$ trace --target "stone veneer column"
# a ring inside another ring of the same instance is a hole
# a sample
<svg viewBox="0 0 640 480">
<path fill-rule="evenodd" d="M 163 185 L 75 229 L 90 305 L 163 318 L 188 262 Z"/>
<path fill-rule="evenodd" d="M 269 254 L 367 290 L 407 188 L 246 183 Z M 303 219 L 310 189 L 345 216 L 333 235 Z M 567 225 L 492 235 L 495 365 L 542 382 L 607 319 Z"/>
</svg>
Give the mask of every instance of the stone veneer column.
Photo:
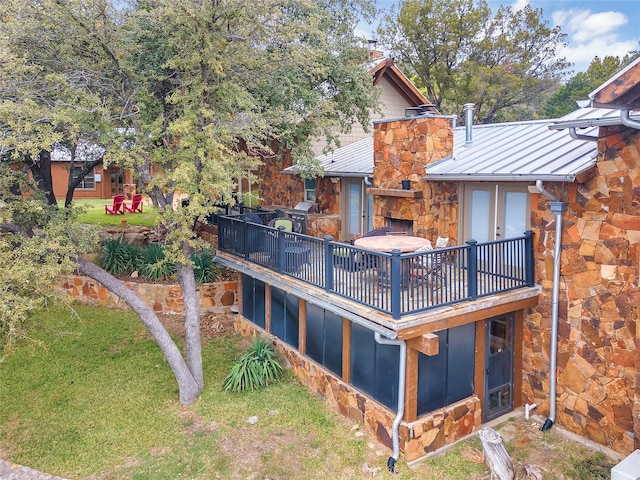
<svg viewBox="0 0 640 480">
<path fill-rule="evenodd" d="M 382 194 L 374 194 L 374 228 L 386 226 L 387 218 L 413 221 L 413 234 L 434 240 L 439 235 L 457 239 L 458 203 L 457 198 L 458 186 L 454 183 L 424 181 L 425 166 L 453 154 L 453 136 L 452 119 L 446 117 L 416 116 L 398 120 L 376 122 L 374 126 L 374 161 L 373 184 L 375 188 L 401 190 L 401 180 L 409 180 L 413 191 L 420 192 L 415 198 L 408 198 Z"/>
</svg>

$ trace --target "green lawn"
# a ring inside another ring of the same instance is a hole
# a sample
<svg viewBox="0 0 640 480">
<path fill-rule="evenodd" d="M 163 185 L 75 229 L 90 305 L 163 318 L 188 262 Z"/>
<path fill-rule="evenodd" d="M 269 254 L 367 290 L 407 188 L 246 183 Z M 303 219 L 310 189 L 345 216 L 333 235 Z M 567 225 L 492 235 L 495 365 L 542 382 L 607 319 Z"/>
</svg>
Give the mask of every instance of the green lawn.
<svg viewBox="0 0 640 480">
<path fill-rule="evenodd" d="M 75 205 L 83 206 L 88 210 L 79 216 L 78 221 L 82 223 L 92 224 L 106 226 L 120 226 L 123 220 L 127 220 L 127 225 L 135 225 L 151 227 L 156 224 L 157 217 L 157 213 L 153 206 L 145 204 L 143 208 L 143 213 L 110 215 L 105 213 L 105 205 L 112 206 L 112 200 L 106 199 L 82 199 L 73 201 Z M 60 207 L 64 207 L 64 201 L 58 201 Z"/>
<path fill-rule="evenodd" d="M 351 428 L 355 422 L 346 420 L 326 406 L 322 399 L 309 393 L 289 373 L 283 382 L 255 392 L 236 394 L 222 392 L 222 383 L 242 344 L 239 338 L 233 335 L 205 339 L 203 343 L 205 389 L 200 400 L 190 408 L 180 408 L 175 380 L 156 343 L 150 339 L 139 319 L 131 312 L 92 307 L 77 307 L 77 316 L 57 307 L 34 316 L 33 339 L 39 342 L 21 346 L 0 364 L 0 457 L 50 473 L 73 479 L 249 479 L 358 479 L 371 477 L 362 472 L 363 464 L 380 469 L 379 477 L 386 478 L 386 461 L 391 452 Z M 430 459 L 411 470 L 403 461 L 399 462 L 399 479 L 464 480 L 487 478 L 485 466 L 463 460 L 460 448 L 480 447 L 475 436 L 443 455 Z M 552 434 L 544 436 L 545 456 L 549 456 Z M 246 419 L 257 415 L 258 422 L 252 426 Z M 562 451 L 562 462 L 567 463 L 566 451 Z M 519 457 L 527 458 L 521 447 Z M 581 478 L 549 476 L 543 478 Z M 537 451 L 532 444 L 528 451 Z"/>
</svg>

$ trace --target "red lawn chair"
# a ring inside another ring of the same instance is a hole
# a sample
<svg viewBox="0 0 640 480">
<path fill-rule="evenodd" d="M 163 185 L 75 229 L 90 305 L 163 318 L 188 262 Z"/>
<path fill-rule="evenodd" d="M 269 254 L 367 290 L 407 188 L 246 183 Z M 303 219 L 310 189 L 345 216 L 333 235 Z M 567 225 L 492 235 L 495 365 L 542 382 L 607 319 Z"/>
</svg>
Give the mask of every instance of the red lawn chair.
<svg viewBox="0 0 640 480">
<path fill-rule="evenodd" d="M 142 194 L 134 194 L 132 198 L 132 202 L 130 206 L 125 203 L 123 204 L 124 206 L 124 211 L 126 212 L 135 213 L 137 212 L 142 213 L 143 211 Z"/>
<path fill-rule="evenodd" d="M 115 195 L 113 198 L 113 203 L 111 207 L 109 205 L 105 205 L 105 214 L 115 215 L 120 214 L 125 214 L 124 205 L 125 195 Z"/>
</svg>

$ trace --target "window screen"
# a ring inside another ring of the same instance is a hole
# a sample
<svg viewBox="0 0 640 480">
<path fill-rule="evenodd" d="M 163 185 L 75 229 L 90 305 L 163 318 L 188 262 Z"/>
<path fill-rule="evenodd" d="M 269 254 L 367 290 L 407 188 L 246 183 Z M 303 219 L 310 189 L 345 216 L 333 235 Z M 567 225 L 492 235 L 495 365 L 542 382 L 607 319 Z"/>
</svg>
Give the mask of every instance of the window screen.
<svg viewBox="0 0 640 480">
<path fill-rule="evenodd" d="M 265 329 L 265 284 L 262 282 L 249 276 L 242 274 L 242 298 L 243 316 L 255 324 Z"/>
<path fill-rule="evenodd" d="M 285 293 L 283 290 L 272 287 L 271 292 L 271 333 L 293 347 L 298 348 L 299 344 L 298 340 L 299 326 L 299 299 L 293 295 Z"/>
<path fill-rule="evenodd" d="M 342 318 L 320 307 L 308 303 L 307 308 L 306 343 L 306 354 L 311 358 L 329 370 L 340 376 L 342 375 L 342 345 L 343 341 L 342 332 Z"/>
<path fill-rule="evenodd" d="M 381 345 L 376 342 L 372 331 L 356 324 L 352 324 L 351 357 L 351 383 L 381 403 L 394 410 L 397 409 L 398 391 L 399 346 L 391 345 Z"/>
<path fill-rule="evenodd" d="M 465 325 L 437 333 L 439 340 L 439 354 L 435 356 L 429 356 L 419 353 L 418 366 L 418 415 L 423 415 L 461 400 L 473 394 L 473 385 L 475 358 L 475 323 Z"/>
</svg>

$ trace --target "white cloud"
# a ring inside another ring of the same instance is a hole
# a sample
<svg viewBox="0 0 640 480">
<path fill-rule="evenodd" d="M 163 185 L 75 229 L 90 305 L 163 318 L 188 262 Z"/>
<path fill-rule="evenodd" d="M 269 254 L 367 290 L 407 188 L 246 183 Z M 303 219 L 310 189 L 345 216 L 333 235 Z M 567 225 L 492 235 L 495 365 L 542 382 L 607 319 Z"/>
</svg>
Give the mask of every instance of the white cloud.
<svg viewBox="0 0 640 480">
<path fill-rule="evenodd" d="M 589 10 L 573 9 L 571 10 L 561 10 L 553 12 L 552 16 L 552 20 L 554 24 L 562 26 L 564 32 L 569 34 L 572 40 L 576 42 L 582 42 L 614 32 L 620 27 L 628 23 L 628 19 L 623 13 L 610 11 L 606 12 L 593 13 Z"/>
<path fill-rule="evenodd" d="M 512 4 L 510 5 L 514 11 L 518 11 L 524 9 L 528 4 L 529 6 L 529 0 L 517 0 Z"/>
<path fill-rule="evenodd" d="M 581 43 L 571 43 L 569 46 L 559 50 L 558 55 L 566 58 L 574 64 L 573 69 L 575 72 L 586 71 L 593 59 L 597 56 L 602 59 L 606 56 L 617 56 L 621 58 L 625 56 L 628 52 L 636 48 L 637 44 L 635 40 L 624 41 L 620 41 L 615 34 L 594 37 L 589 41 Z"/>
<path fill-rule="evenodd" d="M 602 58 L 608 55 L 622 57 L 637 47 L 637 40 L 622 40 L 619 31 L 620 27 L 628 23 L 628 17 L 622 13 L 610 11 L 606 12 L 593 13 L 589 10 L 579 9 L 572 9 L 568 10 L 557 10 L 552 13 L 552 25 L 560 25 L 563 31 L 568 34 L 568 46 L 560 50 L 558 54 L 575 64 L 573 69 L 577 72 L 586 70 L 595 56 Z"/>
</svg>

